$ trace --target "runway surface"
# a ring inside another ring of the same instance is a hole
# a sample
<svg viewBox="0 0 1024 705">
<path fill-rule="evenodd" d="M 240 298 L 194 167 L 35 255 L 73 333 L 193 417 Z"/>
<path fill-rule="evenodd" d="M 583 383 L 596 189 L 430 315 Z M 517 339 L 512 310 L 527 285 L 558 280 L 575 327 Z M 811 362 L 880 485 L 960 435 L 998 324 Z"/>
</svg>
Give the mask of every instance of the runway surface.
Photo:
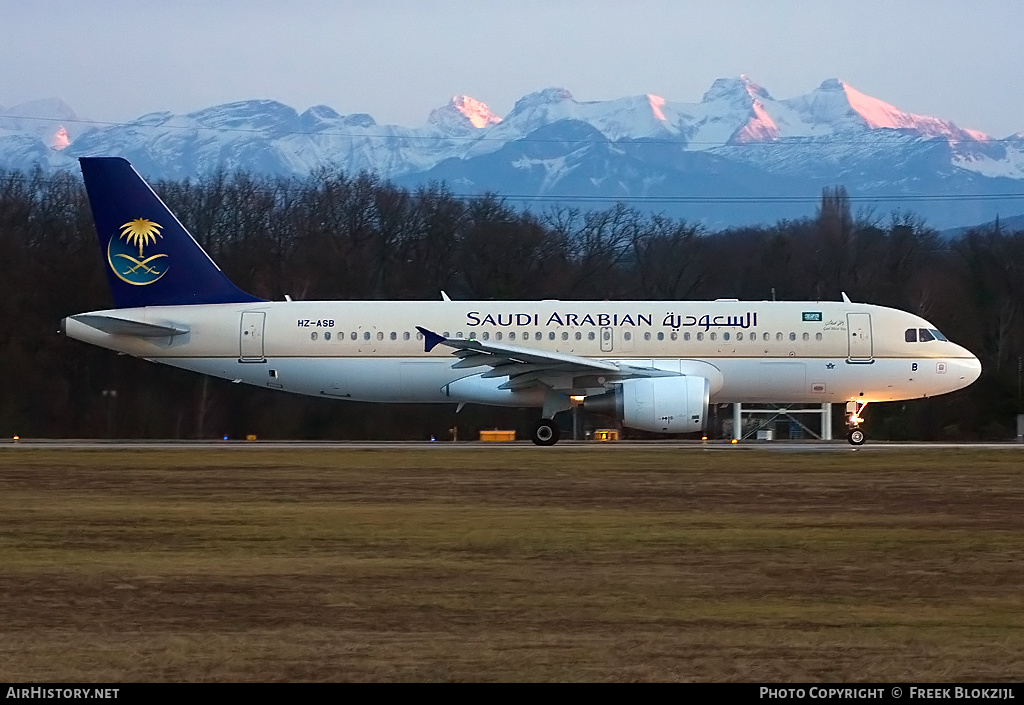
<svg viewBox="0 0 1024 705">
<path fill-rule="evenodd" d="M 425 442 L 408 441 L 396 442 L 338 441 L 146 440 L 42 439 L 0 440 L 0 449 L 60 449 L 75 450 L 98 449 L 193 449 L 216 450 L 311 449 L 370 449 L 463 450 L 487 448 L 497 450 L 519 450 L 539 448 L 530 441 L 500 442 L 482 442 L 476 441 L 454 442 L 447 441 Z M 724 452 L 767 451 L 801 453 L 822 453 L 894 451 L 903 452 L 959 449 L 1024 452 L 1024 443 L 1012 442 L 993 443 L 989 442 L 961 443 L 935 442 L 868 442 L 861 446 L 852 446 L 844 441 L 819 442 L 807 441 L 794 442 L 780 441 L 764 442 L 748 441 L 735 444 L 722 440 L 710 441 L 625 441 L 607 442 L 585 441 L 563 441 L 545 451 L 555 453 L 569 448 L 575 451 L 590 449 L 597 451 L 615 448 L 636 450 L 655 449 L 674 449 L 682 451 L 713 451 Z"/>
</svg>

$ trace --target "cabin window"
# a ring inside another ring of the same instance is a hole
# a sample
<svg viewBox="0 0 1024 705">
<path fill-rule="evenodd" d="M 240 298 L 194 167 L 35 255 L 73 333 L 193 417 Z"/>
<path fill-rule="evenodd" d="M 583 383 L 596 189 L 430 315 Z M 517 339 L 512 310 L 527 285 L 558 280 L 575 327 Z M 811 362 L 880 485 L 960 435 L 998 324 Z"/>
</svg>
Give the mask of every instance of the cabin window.
<svg viewBox="0 0 1024 705">
<path fill-rule="evenodd" d="M 539 331 L 535 333 L 535 340 L 540 341 L 543 337 L 543 333 Z"/>
<path fill-rule="evenodd" d="M 448 331 L 444 331 L 442 335 L 444 336 L 442 337 L 449 338 L 450 336 L 450 332 Z"/>
<path fill-rule="evenodd" d="M 463 333 L 464 332 L 460 331 L 456 333 L 456 338 L 460 338 L 459 339 L 463 338 Z"/>
<path fill-rule="evenodd" d="M 565 341 L 569 339 L 569 335 L 568 332 L 563 331 L 561 335 L 561 340 Z"/>
<path fill-rule="evenodd" d="M 657 335 L 657 339 L 660 341 L 664 340 L 664 333 L 662 332 L 658 332 Z"/>
<path fill-rule="evenodd" d="M 354 341 L 357 340 L 357 333 L 358 332 L 354 331 L 350 334 L 350 339 Z"/>
<path fill-rule="evenodd" d="M 816 339 L 816 341 L 822 341 L 823 337 L 823 335 L 821 332 L 817 332 L 815 337 Z"/>
<path fill-rule="evenodd" d="M 789 339 L 790 341 L 794 341 L 796 340 L 796 336 L 795 332 L 790 332 L 789 335 Z"/>
<path fill-rule="evenodd" d="M 390 338 L 392 341 L 396 341 L 397 339 L 397 333 L 395 332 L 391 332 L 390 334 Z"/>
<path fill-rule="evenodd" d="M 516 334 L 513 330 L 508 334 L 508 338 L 511 342 L 512 341 L 516 339 Z"/>
<path fill-rule="evenodd" d="M 468 335 L 468 336 L 470 340 L 474 340 L 476 338 L 476 334 L 475 331 L 471 331 Z"/>
<path fill-rule="evenodd" d="M 626 331 L 623 335 L 623 339 L 627 341 L 631 340 L 632 339 L 631 332 Z"/>
<path fill-rule="evenodd" d="M 314 331 L 310 334 L 311 340 L 317 340 L 318 336 L 318 333 Z"/>
<path fill-rule="evenodd" d="M 928 329 L 919 329 L 919 342 L 929 342 L 935 339 L 932 335 Z"/>
<path fill-rule="evenodd" d="M 670 334 L 670 336 L 671 340 L 676 341 L 678 338 L 678 332 L 673 330 Z"/>
<path fill-rule="evenodd" d="M 917 329 L 911 328 L 905 330 L 905 342 L 911 343 L 913 342 L 917 342 Z"/>
<path fill-rule="evenodd" d="M 363 337 L 365 341 L 369 341 L 371 339 L 371 335 L 369 331 L 365 331 Z"/>
<path fill-rule="evenodd" d="M 689 333 L 688 331 L 683 334 L 683 337 L 684 341 L 689 341 L 691 337 L 690 331 Z"/>
<path fill-rule="evenodd" d="M 741 332 L 737 332 L 736 337 L 737 340 L 739 341 L 743 340 L 744 336 L 745 335 Z"/>
<path fill-rule="evenodd" d="M 588 340 L 592 341 L 596 339 L 596 337 L 595 332 L 591 331 L 588 334 Z"/>
<path fill-rule="evenodd" d="M 730 339 L 730 335 L 729 332 L 724 332 L 722 336 L 724 341 L 728 341 Z"/>
<path fill-rule="evenodd" d="M 384 340 L 384 333 L 381 331 L 379 331 L 376 336 L 378 341 L 380 341 Z"/>
<path fill-rule="evenodd" d="M 783 339 L 783 335 L 781 332 L 777 332 L 776 335 L 776 340 L 778 341 L 782 341 Z"/>
<path fill-rule="evenodd" d="M 406 341 L 410 340 L 410 333 L 407 331 L 403 333 L 403 340 Z"/>
<path fill-rule="evenodd" d="M 331 331 L 330 333 L 329 331 L 324 333 L 324 340 L 327 341 L 331 340 Z"/>
<path fill-rule="evenodd" d="M 770 340 L 770 333 L 766 332 L 764 333 L 763 334 L 763 339 L 766 343 L 767 342 Z"/>
<path fill-rule="evenodd" d="M 698 332 L 696 336 L 696 338 L 698 341 L 702 341 L 704 338 L 704 333 L 702 332 Z"/>
<path fill-rule="evenodd" d="M 498 341 L 502 340 L 503 336 L 502 332 L 499 331 L 495 333 L 495 337 Z"/>
<path fill-rule="evenodd" d="M 490 334 L 486 331 L 482 333 L 482 339 L 486 341 L 490 339 Z"/>
<path fill-rule="evenodd" d="M 423 340 L 423 334 L 419 332 L 417 332 L 416 335 L 416 339 L 419 340 Z M 354 338 L 354 333 L 353 336 Z"/>
<path fill-rule="evenodd" d="M 577 331 L 575 334 L 575 340 L 579 341 L 582 340 L 582 332 Z"/>
<path fill-rule="evenodd" d="M 804 341 L 808 341 L 810 338 L 809 333 L 805 332 L 802 335 L 803 342 Z"/>
<path fill-rule="evenodd" d="M 710 340 L 714 341 L 715 340 L 717 339 L 717 333 L 713 332 L 711 333 L 710 334 Z"/>
<path fill-rule="evenodd" d="M 651 336 L 650 332 L 645 332 L 644 335 L 644 340 L 647 341 L 651 340 Z"/>
</svg>

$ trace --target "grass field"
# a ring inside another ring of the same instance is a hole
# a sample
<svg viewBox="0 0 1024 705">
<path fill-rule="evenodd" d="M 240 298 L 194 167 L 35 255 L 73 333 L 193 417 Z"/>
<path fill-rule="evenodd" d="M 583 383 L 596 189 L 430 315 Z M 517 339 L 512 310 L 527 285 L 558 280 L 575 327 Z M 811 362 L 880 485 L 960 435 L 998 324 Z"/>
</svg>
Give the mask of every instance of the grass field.
<svg viewBox="0 0 1024 705">
<path fill-rule="evenodd" d="M 509 681 L 1020 681 L 1024 674 L 1024 456 L 1019 450 L 792 453 L 751 450 L 528 448 L 266 450 L 256 446 L 232 450 L 0 450 L 0 681 Z"/>
</svg>

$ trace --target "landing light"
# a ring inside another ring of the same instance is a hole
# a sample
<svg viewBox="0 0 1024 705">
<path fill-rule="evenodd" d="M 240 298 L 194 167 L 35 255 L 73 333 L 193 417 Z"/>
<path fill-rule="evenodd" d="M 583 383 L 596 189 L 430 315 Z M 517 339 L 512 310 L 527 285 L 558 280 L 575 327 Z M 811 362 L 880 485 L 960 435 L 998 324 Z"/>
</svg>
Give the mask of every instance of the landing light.
<svg viewBox="0 0 1024 705">
<path fill-rule="evenodd" d="M 738 444 L 738 439 L 732 439 L 731 443 L 734 444 Z"/>
</svg>

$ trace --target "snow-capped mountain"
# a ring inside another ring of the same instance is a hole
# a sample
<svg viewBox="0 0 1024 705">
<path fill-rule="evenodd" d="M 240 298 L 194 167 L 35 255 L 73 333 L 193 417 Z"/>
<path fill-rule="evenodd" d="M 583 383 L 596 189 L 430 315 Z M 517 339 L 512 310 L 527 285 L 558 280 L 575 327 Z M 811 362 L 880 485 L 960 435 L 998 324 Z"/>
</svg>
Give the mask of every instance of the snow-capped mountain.
<svg viewBox="0 0 1024 705">
<path fill-rule="evenodd" d="M 485 128 L 501 122 L 501 118 L 493 114 L 485 104 L 471 97 L 463 95 L 453 97 L 448 104 L 431 112 L 427 121 L 428 125 L 436 127 L 442 131 L 454 134 L 466 134 L 478 129 Z"/>
<path fill-rule="evenodd" d="M 38 164 L 49 167 L 64 164 L 66 160 L 60 158 L 60 153 L 74 139 L 90 127 L 66 103 L 56 98 L 26 102 L 7 109 L 0 107 L 0 168 L 29 169 Z"/>
<path fill-rule="evenodd" d="M 810 215 L 822 187 L 844 185 L 855 200 L 884 214 L 899 207 L 925 216 L 935 227 L 949 227 L 1024 211 L 1024 202 L 1008 195 L 1024 192 L 1024 132 L 1000 140 L 939 118 L 909 113 L 863 93 L 835 78 L 805 95 L 780 100 L 746 76 L 716 80 L 698 103 L 684 103 L 649 94 L 601 101 L 578 101 L 564 88 L 548 88 L 520 98 L 508 114 L 499 118 L 484 103 L 463 94 L 431 112 L 423 127 L 380 125 L 368 114 L 341 115 L 328 106 L 314 106 L 302 113 L 277 101 L 257 100 L 223 104 L 187 114 L 150 113 L 122 125 L 89 125 L 60 100 L 38 101 L 0 110 L 0 168 L 75 168 L 75 157 L 108 153 L 127 157 L 148 179 L 177 178 L 236 169 L 302 177 L 319 168 L 375 172 L 402 185 L 417 186 L 432 180 L 445 180 L 457 194 L 494 191 L 525 204 L 557 202 L 601 208 L 619 199 L 640 207 L 721 226 Z"/>
</svg>

